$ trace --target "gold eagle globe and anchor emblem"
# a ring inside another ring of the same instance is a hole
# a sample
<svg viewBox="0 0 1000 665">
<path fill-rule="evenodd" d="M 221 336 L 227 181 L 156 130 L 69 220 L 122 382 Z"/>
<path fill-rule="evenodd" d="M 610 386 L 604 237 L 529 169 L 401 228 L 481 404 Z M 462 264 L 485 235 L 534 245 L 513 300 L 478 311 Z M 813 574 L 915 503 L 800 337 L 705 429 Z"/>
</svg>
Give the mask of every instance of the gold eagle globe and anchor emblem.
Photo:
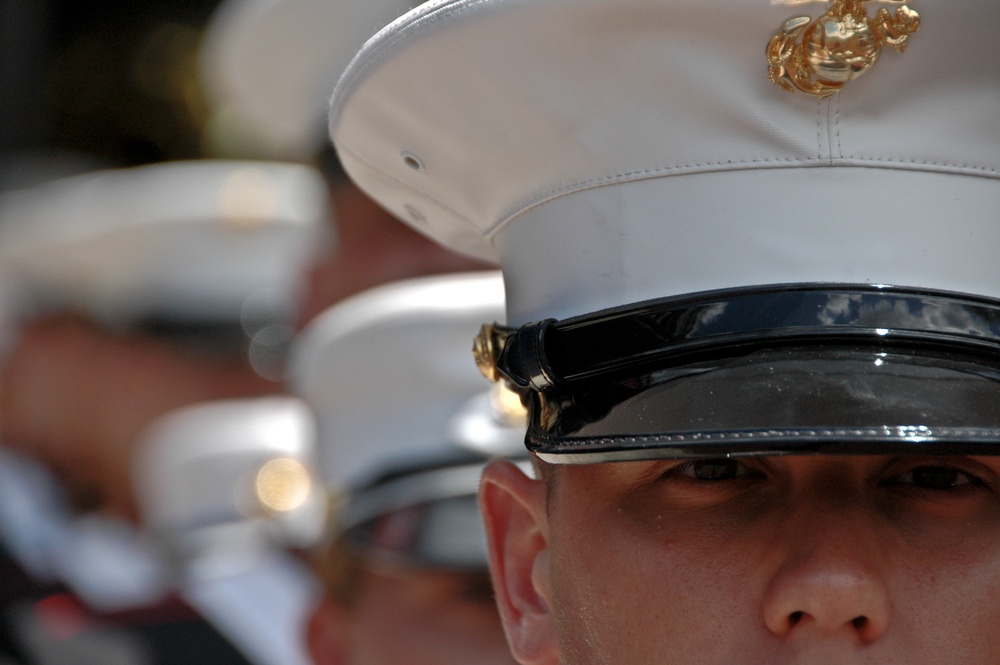
<svg viewBox="0 0 1000 665">
<path fill-rule="evenodd" d="M 820 17 L 797 16 L 786 21 L 778 33 L 771 38 L 766 49 L 769 71 L 769 80 L 788 92 L 800 91 L 820 97 L 826 97 L 838 91 L 848 82 L 862 75 L 876 63 L 884 45 L 891 46 L 901 53 L 906 49 L 910 35 L 919 30 L 920 20 L 919 14 L 905 5 L 898 7 L 893 16 L 886 7 L 880 8 L 875 17 L 870 18 L 864 6 L 866 0 L 833 0 L 832 6 Z"/>
</svg>

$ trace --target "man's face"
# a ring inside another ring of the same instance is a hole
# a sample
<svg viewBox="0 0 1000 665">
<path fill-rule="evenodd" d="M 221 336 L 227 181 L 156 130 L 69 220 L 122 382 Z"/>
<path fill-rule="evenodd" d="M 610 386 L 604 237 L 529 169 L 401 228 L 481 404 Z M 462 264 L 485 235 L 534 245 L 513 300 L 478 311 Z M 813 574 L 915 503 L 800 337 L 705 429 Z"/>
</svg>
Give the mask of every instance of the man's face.
<svg viewBox="0 0 1000 665">
<path fill-rule="evenodd" d="M 550 490 L 503 464 L 488 468 L 482 496 L 500 605 L 516 653 L 522 663 L 705 665 L 896 663 L 1000 663 L 1000 459 L 957 457 L 828 457 L 817 456 L 696 461 L 629 462 L 549 468 L 554 477 Z"/>
<path fill-rule="evenodd" d="M 445 572 L 364 568 L 355 602 L 348 608 L 327 597 L 314 615 L 310 627 L 310 647 L 315 665 L 514 665 L 495 606 L 488 576 L 483 573 Z"/>
</svg>

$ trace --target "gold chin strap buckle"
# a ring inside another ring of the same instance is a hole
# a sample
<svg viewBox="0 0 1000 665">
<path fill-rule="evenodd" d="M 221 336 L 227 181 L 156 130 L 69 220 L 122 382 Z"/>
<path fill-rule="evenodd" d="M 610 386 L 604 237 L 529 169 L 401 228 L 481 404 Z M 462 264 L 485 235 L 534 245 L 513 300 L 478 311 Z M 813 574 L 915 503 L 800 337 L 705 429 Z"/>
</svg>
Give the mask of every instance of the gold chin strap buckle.
<svg viewBox="0 0 1000 665">
<path fill-rule="evenodd" d="M 869 18 L 863 0 L 835 0 L 827 12 L 815 20 L 807 16 L 799 16 L 788 20 L 770 40 L 766 51 L 769 70 L 769 80 L 788 92 L 800 91 L 820 97 L 826 97 L 838 91 L 848 82 L 860 76 L 871 68 L 879 58 L 883 45 L 889 45 L 901 53 L 906 49 L 909 37 L 920 28 L 920 16 L 906 5 L 898 7 L 893 16 L 885 6 L 879 10 L 874 18 Z"/>
<path fill-rule="evenodd" d="M 478 334 L 474 340 L 472 351 L 477 365 L 481 373 L 489 380 L 493 382 L 499 381 L 501 377 L 497 365 L 498 358 L 510 333 L 494 322 L 493 324 L 483 324 Z"/>
</svg>

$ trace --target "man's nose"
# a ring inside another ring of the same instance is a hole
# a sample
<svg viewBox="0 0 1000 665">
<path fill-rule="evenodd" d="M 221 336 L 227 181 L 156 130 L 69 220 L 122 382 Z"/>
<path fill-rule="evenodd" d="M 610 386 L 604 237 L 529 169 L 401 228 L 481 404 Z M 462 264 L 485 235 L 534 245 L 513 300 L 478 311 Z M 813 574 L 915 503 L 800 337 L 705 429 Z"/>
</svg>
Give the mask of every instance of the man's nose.
<svg viewBox="0 0 1000 665">
<path fill-rule="evenodd" d="M 890 605 L 879 543 L 879 529 L 873 516 L 861 506 L 849 502 L 826 506 L 822 510 L 813 502 L 809 506 L 801 505 L 786 525 L 782 559 L 769 583 L 765 594 L 763 612 L 765 624 L 772 633 L 781 638 L 809 634 L 824 637 L 846 636 L 863 644 L 875 642 L 885 634 L 889 626 Z"/>
</svg>

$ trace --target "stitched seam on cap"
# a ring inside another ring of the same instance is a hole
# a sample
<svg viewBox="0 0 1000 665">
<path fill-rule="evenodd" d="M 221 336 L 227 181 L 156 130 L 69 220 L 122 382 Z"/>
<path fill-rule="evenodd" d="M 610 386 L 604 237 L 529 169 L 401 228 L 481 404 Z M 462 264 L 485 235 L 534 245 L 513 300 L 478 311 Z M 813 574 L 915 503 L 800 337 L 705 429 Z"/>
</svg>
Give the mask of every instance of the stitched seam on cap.
<svg viewBox="0 0 1000 665">
<path fill-rule="evenodd" d="M 816 159 L 822 159 L 823 154 L 821 127 L 822 108 L 823 100 L 817 98 L 816 105 Z"/>
<path fill-rule="evenodd" d="M 679 174 L 735 171 L 747 168 L 766 168 L 771 165 L 777 165 L 780 169 L 806 165 L 818 168 L 827 167 L 894 168 L 902 170 L 914 170 L 909 167 L 920 166 L 927 167 L 921 170 L 930 173 L 949 173 L 957 175 L 985 175 L 989 177 L 1000 174 L 1000 169 L 992 167 L 909 160 L 849 156 L 832 160 L 820 159 L 815 157 L 795 158 L 770 158 L 746 160 L 729 160 L 643 169 L 584 180 L 545 191 L 514 206 L 494 224 L 484 229 L 484 238 L 489 239 L 515 218 L 537 207 L 562 196 L 592 188 Z M 944 172 L 937 169 L 949 169 Z"/>
<path fill-rule="evenodd" d="M 841 112 L 840 95 L 835 95 L 836 101 L 835 131 L 837 147 L 837 158 L 843 158 L 843 149 L 841 141 L 841 130 L 840 126 Z"/>
<path fill-rule="evenodd" d="M 830 119 L 834 112 L 836 101 L 832 98 L 828 98 L 826 105 L 826 120 L 827 142 L 827 153 L 830 166 L 834 163 L 835 156 L 834 145 L 834 136 L 833 123 Z M 839 95 L 835 95 L 832 97 L 839 97 Z"/>
<path fill-rule="evenodd" d="M 1000 174 L 1000 169 L 983 165 L 979 166 L 892 158 L 843 156 L 836 159 L 806 158 L 770 158 L 746 160 L 728 160 L 642 169 L 579 181 L 540 193 L 527 202 L 514 206 L 514 210 L 483 229 L 481 234 L 484 240 L 488 240 L 513 219 L 555 198 L 591 188 L 691 172 L 721 172 L 746 168 L 766 168 L 770 165 L 777 165 L 782 168 L 790 168 L 799 165 L 872 168 L 883 167 L 904 169 L 915 166 L 925 166 L 927 172 L 937 172 L 933 169 L 951 169 L 953 174 Z M 341 141 L 337 141 L 337 149 L 350 153 L 358 162 L 424 200 L 437 206 L 474 228 L 478 228 L 472 220 L 437 198 L 399 179 L 365 159 L 360 153 Z"/>
</svg>

